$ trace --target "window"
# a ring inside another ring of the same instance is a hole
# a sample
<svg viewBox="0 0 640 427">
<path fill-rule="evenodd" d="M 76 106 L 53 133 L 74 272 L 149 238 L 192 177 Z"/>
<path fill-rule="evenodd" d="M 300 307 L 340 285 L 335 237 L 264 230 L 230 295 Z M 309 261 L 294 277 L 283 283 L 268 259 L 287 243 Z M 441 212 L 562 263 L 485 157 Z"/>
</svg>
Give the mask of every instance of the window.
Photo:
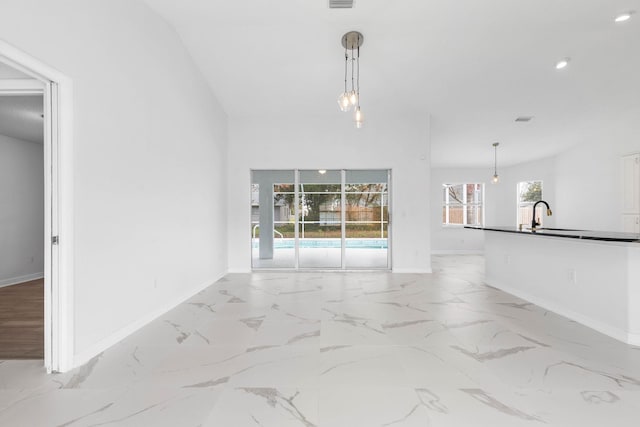
<svg viewBox="0 0 640 427">
<path fill-rule="evenodd" d="M 484 222 L 484 184 L 478 183 L 473 183 L 469 184 L 443 184 L 443 214 L 442 221 L 443 225 L 474 225 L 481 226 Z"/>
<path fill-rule="evenodd" d="M 534 203 L 542 199 L 542 181 L 526 181 L 517 183 L 517 221 L 516 225 L 522 224 L 526 226 L 530 226 L 532 222 L 533 209 L 532 207 Z M 541 225 L 542 224 L 543 218 L 542 204 L 536 208 L 536 217 Z"/>
</svg>

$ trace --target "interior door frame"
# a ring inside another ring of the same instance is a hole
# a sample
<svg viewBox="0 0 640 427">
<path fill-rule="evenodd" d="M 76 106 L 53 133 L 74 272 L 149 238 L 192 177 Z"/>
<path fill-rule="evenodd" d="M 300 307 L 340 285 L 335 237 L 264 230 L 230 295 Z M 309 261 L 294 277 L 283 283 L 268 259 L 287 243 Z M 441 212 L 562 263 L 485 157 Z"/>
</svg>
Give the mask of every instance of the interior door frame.
<svg viewBox="0 0 640 427">
<path fill-rule="evenodd" d="M 65 75 L 5 42 L 0 39 L 0 61 L 32 77 L 34 80 L 6 80 L 0 84 L 0 93 L 7 95 L 42 93 L 44 97 L 44 115 L 45 137 L 43 146 L 44 156 L 45 232 L 43 238 L 45 257 L 45 285 L 44 306 L 45 344 L 44 366 L 48 372 L 64 372 L 74 367 L 73 306 L 73 195 L 72 98 L 72 81 Z M 55 235 L 56 243 L 52 242 Z"/>
</svg>

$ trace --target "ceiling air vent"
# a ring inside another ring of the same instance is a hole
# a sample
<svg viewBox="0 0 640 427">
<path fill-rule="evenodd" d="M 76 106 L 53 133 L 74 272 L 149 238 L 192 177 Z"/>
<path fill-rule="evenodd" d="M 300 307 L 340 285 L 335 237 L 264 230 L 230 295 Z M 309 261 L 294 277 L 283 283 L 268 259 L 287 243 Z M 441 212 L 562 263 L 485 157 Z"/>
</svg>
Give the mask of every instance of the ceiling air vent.
<svg viewBox="0 0 640 427">
<path fill-rule="evenodd" d="M 329 0 L 329 7 L 332 8 L 353 8 L 353 4 L 354 0 Z"/>
<path fill-rule="evenodd" d="M 534 118 L 531 116 L 520 116 L 515 119 L 515 122 L 529 122 Z"/>
</svg>

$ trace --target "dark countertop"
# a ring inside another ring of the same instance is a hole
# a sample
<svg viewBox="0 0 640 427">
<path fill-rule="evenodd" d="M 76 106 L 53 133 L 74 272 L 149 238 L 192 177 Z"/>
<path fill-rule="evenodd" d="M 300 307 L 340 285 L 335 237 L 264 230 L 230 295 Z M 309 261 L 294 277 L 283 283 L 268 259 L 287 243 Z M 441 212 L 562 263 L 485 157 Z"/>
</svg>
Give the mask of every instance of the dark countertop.
<svg viewBox="0 0 640 427">
<path fill-rule="evenodd" d="M 501 226 L 488 226 L 482 227 L 466 226 L 463 228 L 500 232 L 541 236 L 560 237 L 565 238 L 617 242 L 625 242 L 640 243 L 640 235 L 633 233 L 611 232 L 604 231 L 582 230 L 551 228 L 539 228 L 534 231 L 524 228 L 520 231 L 517 227 Z"/>
</svg>

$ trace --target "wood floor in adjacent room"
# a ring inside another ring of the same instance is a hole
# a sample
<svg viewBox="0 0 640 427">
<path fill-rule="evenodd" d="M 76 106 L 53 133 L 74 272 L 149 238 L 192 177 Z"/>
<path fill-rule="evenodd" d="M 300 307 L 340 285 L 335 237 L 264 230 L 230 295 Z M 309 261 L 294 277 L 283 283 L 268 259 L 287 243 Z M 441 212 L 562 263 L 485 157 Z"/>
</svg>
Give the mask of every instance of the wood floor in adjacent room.
<svg viewBox="0 0 640 427">
<path fill-rule="evenodd" d="M 39 279 L 19 284 L 0 288 L 0 360 L 19 359 L 43 359 L 44 355 L 44 279 Z"/>
</svg>

